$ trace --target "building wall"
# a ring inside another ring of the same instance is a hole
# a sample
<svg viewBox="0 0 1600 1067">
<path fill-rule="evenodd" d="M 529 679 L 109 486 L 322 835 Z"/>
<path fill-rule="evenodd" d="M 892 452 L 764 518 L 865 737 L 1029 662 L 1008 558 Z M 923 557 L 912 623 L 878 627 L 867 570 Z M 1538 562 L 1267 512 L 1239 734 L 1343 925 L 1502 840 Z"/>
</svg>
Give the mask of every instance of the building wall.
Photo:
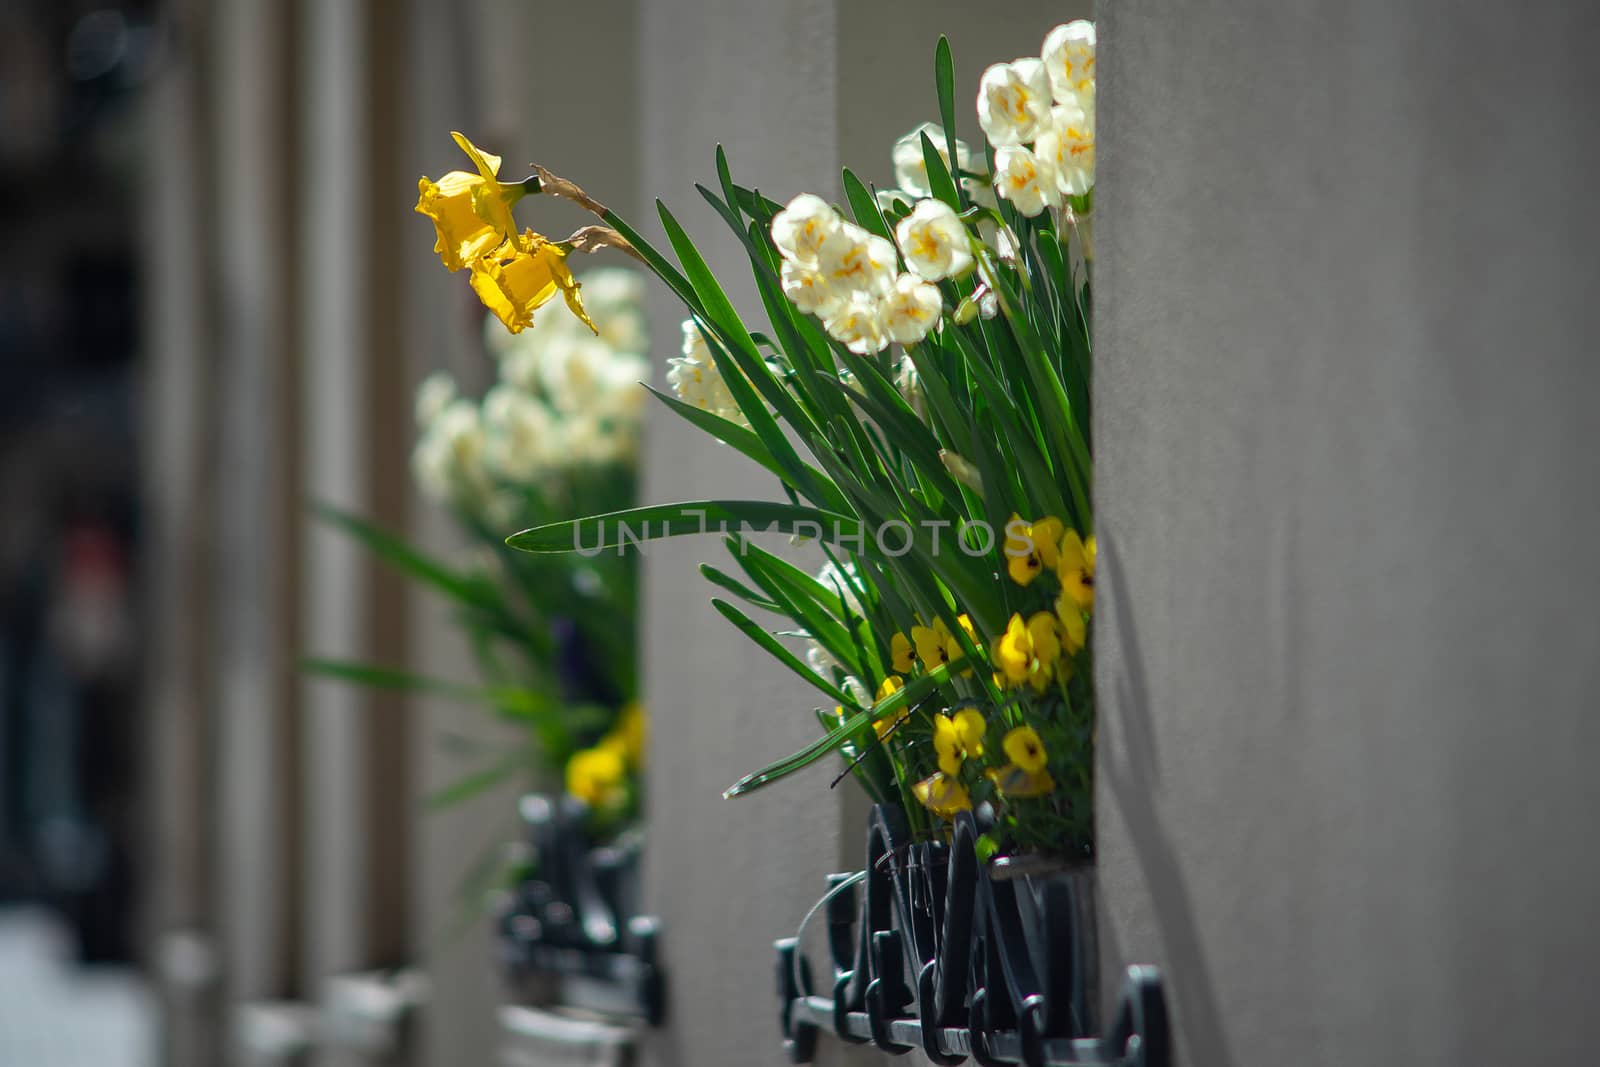
<svg viewBox="0 0 1600 1067">
<path fill-rule="evenodd" d="M 1583 1063 L 1600 1036 L 1593 1006 L 1600 923 L 1600 864 L 1589 847 L 1600 788 L 1589 757 L 1600 743 L 1595 707 L 1600 496 L 1595 489 L 1597 213 L 1589 188 L 1598 136 L 1585 102 L 1600 86 L 1584 48 L 1600 24 L 1584 5 L 1238 3 L 1227 6 L 1134 0 L 1107 5 L 1101 19 L 1096 370 L 1097 513 L 1104 579 L 1096 642 L 1102 725 L 1100 857 L 1113 954 L 1166 965 L 1187 1065 Z"/>
</svg>

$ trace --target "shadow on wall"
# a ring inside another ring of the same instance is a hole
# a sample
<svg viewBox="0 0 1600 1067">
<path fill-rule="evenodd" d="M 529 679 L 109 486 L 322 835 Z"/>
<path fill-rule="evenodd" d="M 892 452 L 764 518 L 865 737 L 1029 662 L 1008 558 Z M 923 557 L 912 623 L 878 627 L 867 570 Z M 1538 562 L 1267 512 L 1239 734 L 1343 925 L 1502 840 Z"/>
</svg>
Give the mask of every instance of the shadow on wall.
<svg viewBox="0 0 1600 1067">
<path fill-rule="evenodd" d="M 1154 800 L 1160 773 L 1143 660 L 1132 607 L 1121 580 L 1101 584 L 1102 593 L 1111 589 L 1122 671 L 1114 680 L 1116 720 L 1103 719 L 1100 735 L 1103 755 L 1099 769 L 1114 800 L 1151 903 L 1151 917 L 1160 940 L 1164 979 L 1172 992 L 1175 1020 L 1188 1061 L 1208 1067 L 1232 1067 L 1233 1061 L 1198 933 L 1192 901 L 1173 845 L 1164 829 Z M 1121 575 L 1120 558 L 1112 532 L 1102 527 L 1097 536 L 1102 570 Z M 1116 723 L 1116 732 L 1104 728 Z"/>
</svg>

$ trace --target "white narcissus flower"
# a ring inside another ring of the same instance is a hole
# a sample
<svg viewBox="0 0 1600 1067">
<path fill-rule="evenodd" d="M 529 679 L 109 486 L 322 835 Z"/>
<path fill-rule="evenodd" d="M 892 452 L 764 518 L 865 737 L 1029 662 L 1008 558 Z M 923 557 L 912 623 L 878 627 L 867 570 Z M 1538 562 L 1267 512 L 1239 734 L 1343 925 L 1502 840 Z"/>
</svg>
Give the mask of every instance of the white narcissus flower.
<svg viewBox="0 0 1600 1067">
<path fill-rule="evenodd" d="M 822 245 L 842 226 L 842 219 L 832 206 L 814 194 L 802 193 L 793 198 L 788 205 L 773 218 L 771 225 L 771 237 L 784 258 L 806 266 L 816 266 Z"/>
<path fill-rule="evenodd" d="M 1042 60 L 1045 66 L 1055 102 L 1066 103 L 1081 94 L 1092 100 L 1095 88 L 1096 29 L 1093 23 L 1087 20 L 1078 20 L 1057 26 L 1045 37 L 1042 48 Z"/>
<path fill-rule="evenodd" d="M 893 243 L 852 223 L 843 223 L 822 245 L 819 252 L 818 265 L 829 288 L 843 295 L 853 293 L 882 294 L 892 285 L 897 267 L 896 251 Z"/>
<path fill-rule="evenodd" d="M 836 309 L 842 298 L 838 291 L 819 270 L 785 259 L 781 268 L 781 283 L 784 292 L 791 302 L 803 313 L 825 317 Z"/>
<path fill-rule="evenodd" d="M 740 409 L 714 361 L 709 348 L 694 321 L 690 319 L 683 322 L 683 357 L 669 359 L 668 382 L 679 398 L 688 404 L 748 427 L 748 421 Z"/>
<path fill-rule="evenodd" d="M 977 103 L 979 121 L 990 143 L 996 147 L 1013 146 L 1032 142 L 1047 126 L 1052 100 L 1048 78 L 1042 61 L 1033 57 L 990 66 L 981 77 Z"/>
<path fill-rule="evenodd" d="M 921 140 L 925 133 L 948 170 L 951 164 L 944 129 L 938 124 L 926 122 L 898 139 L 892 149 L 892 157 L 897 185 L 900 189 L 919 197 L 931 196 L 931 192 Z M 969 147 L 957 138 L 955 144 L 957 170 L 970 170 L 971 154 Z"/>
<path fill-rule="evenodd" d="M 1035 143 L 1035 155 L 1053 174 L 1057 191 L 1064 196 L 1083 196 L 1094 186 L 1095 150 L 1094 110 L 1074 100 L 1053 108 L 1051 127 Z"/>
<path fill-rule="evenodd" d="M 603 386 L 603 369 L 614 357 L 612 349 L 602 341 L 587 332 L 585 334 L 552 338 L 537 356 L 539 391 L 557 411 L 564 413 L 580 413 L 590 406 Z"/>
<path fill-rule="evenodd" d="M 937 281 L 960 275 L 971 267 L 970 235 L 955 211 L 942 201 L 928 199 L 920 201 L 909 215 L 899 223 L 895 231 L 897 242 L 909 268 L 923 279 Z"/>
<path fill-rule="evenodd" d="M 998 149 L 995 154 L 995 186 L 999 196 L 1010 201 L 1021 215 L 1032 217 L 1041 213 L 1046 206 L 1053 206 L 1059 202 L 1059 195 L 1053 170 L 1025 147 L 1012 146 Z"/>
<path fill-rule="evenodd" d="M 918 343 L 939 323 L 942 301 L 938 288 L 909 272 L 899 276 L 883 303 L 882 318 L 883 328 L 891 340 L 902 345 Z"/>
<path fill-rule="evenodd" d="M 905 401 L 920 418 L 927 419 L 927 414 L 925 397 L 918 372 L 910 356 L 902 355 L 897 363 L 894 379 L 894 385 Z"/>
<path fill-rule="evenodd" d="M 424 428 L 433 422 L 440 412 L 458 396 L 457 384 L 453 376 L 446 371 L 436 371 L 425 378 L 420 384 L 415 394 L 414 413 L 416 424 L 419 428 Z"/>
<path fill-rule="evenodd" d="M 840 597 L 844 605 L 857 617 L 866 617 L 859 595 L 859 579 L 852 563 L 846 561 L 842 569 L 829 559 L 819 571 L 816 577 L 818 582 L 826 588 Z"/>
<path fill-rule="evenodd" d="M 474 499 L 482 495 L 488 488 L 484 459 L 486 438 L 477 406 L 470 400 L 458 398 L 441 409 L 419 439 L 413 454 L 413 471 L 419 485 L 428 496 L 439 501 Z"/>
<path fill-rule="evenodd" d="M 887 347 L 890 341 L 883 322 L 883 310 L 881 298 L 876 294 L 856 291 L 851 298 L 824 321 L 824 326 L 830 336 L 846 345 L 849 350 L 859 355 L 874 355 Z"/>
<path fill-rule="evenodd" d="M 486 437 L 485 453 L 488 466 L 504 479 L 525 484 L 536 484 L 565 451 L 564 442 L 557 440 L 558 424 L 544 404 L 537 399 L 509 385 L 501 384 L 490 389 L 483 402 L 482 419 Z"/>
</svg>

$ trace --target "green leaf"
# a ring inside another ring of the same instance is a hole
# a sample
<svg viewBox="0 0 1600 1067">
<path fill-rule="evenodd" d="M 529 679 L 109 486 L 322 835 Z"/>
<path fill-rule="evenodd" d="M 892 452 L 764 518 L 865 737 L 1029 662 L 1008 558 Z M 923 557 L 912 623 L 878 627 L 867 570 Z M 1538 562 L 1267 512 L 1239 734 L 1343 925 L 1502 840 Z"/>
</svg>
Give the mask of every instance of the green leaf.
<svg viewBox="0 0 1600 1067">
<path fill-rule="evenodd" d="M 734 577 L 707 563 L 701 563 L 700 568 L 701 575 L 715 585 L 732 593 L 751 605 L 770 611 L 782 613 L 784 609 L 782 605 L 744 584 Z"/>
<path fill-rule="evenodd" d="M 707 500 L 648 506 L 548 524 L 511 535 L 505 543 L 518 550 L 534 552 L 578 552 L 589 555 L 649 540 L 713 532 L 726 534 L 747 528 L 754 532 L 769 531 L 784 534 L 803 533 L 833 543 L 854 543 L 862 537 L 860 522 L 852 517 L 814 508 L 767 501 Z"/>
<path fill-rule="evenodd" d="M 845 193 L 857 223 L 870 232 L 893 242 L 894 238 L 873 194 L 847 166 L 842 172 L 842 180 Z"/>
<path fill-rule="evenodd" d="M 817 739 L 795 753 L 746 776 L 724 791 L 724 798 L 740 796 L 764 787 L 808 766 L 843 745 L 861 728 L 894 715 L 909 704 L 917 703 L 931 694 L 967 666 L 966 659 L 958 659 L 924 673 L 878 702 L 872 707 L 849 716 L 832 732 Z"/>
<path fill-rule="evenodd" d="M 533 691 L 517 687 L 479 687 L 446 681 L 404 671 L 365 663 L 315 657 L 300 660 L 300 669 L 307 674 L 377 689 L 423 693 L 468 703 L 486 704 L 509 714 L 528 716 L 542 713 L 553 707 L 552 701 Z"/>
<path fill-rule="evenodd" d="M 423 802 L 425 807 L 435 811 L 456 805 L 495 787 L 520 770 L 526 769 L 529 765 L 529 753 L 524 749 L 518 749 L 500 761 L 486 768 L 467 775 L 428 795 Z"/>
<path fill-rule="evenodd" d="M 930 188 L 934 197 L 944 202 L 957 211 L 962 209 L 960 194 L 947 166 L 925 131 L 921 136 L 922 149 Z M 950 167 L 955 165 L 955 158 L 952 154 Z"/>
<path fill-rule="evenodd" d="M 309 507 L 320 519 L 352 536 L 376 555 L 403 573 L 428 585 L 459 602 L 498 615 L 504 615 L 504 605 L 492 584 L 459 573 L 406 542 L 402 538 L 352 514 L 325 503 L 313 502 Z"/>
<path fill-rule="evenodd" d="M 813 671 L 775 637 L 757 625 L 734 606 L 719 598 L 712 598 L 713 607 L 751 640 L 786 667 L 813 686 L 847 709 L 859 709 L 857 702 L 841 689 Z"/>
</svg>

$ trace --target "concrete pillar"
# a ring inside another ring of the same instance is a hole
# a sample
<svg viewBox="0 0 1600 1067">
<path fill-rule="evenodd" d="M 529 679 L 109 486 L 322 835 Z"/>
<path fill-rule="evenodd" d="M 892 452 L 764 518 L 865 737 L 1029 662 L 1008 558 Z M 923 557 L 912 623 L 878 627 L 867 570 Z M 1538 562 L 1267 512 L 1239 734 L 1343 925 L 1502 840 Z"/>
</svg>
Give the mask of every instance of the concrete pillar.
<svg viewBox="0 0 1600 1067">
<path fill-rule="evenodd" d="M 209 70 L 203 54 L 191 50 L 176 59 L 149 90 L 142 119 L 151 149 L 145 157 L 141 243 L 146 273 L 142 393 L 143 497 L 147 504 L 147 567 L 142 577 L 153 618 L 145 694 L 151 732 L 142 753 L 151 804 L 143 897 L 143 939 L 162 1002 L 162 1060 L 171 1067 L 206 1067 L 219 1061 L 221 1032 L 217 1024 L 214 875 L 212 720 L 214 574 L 217 413 L 212 307 L 195 295 L 213 290 L 215 253 L 208 240 L 212 131 L 207 112 Z M 205 36 L 195 5 L 182 5 L 191 29 Z"/>
<path fill-rule="evenodd" d="M 210 221 L 216 259 L 216 401 L 220 418 L 216 474 L 217 547 L 212 591 L 217 675 L 216 915 L 223 953 L 226 997 L 231 1005 L 292 995 L 298 976 L 298 720 L 294 663 L 300 625 L 294 599 L 299 571 L 298 535 L 300 504 L 296 456 L 282 443 L 294 440 L 297 410 L 294 276 L 295 200 L 288 161 L 295 153 L 290 10 L 283 5 L 219 0 L 204 46 L 215 59 L 215 217 Z"/>
<path fill-rule="evenodd" d="M 297 177 L 306 199 L 298 216 L 302 431 L 299 438 L 307 495 L 396 530 L 403 525 L 409 402 L 405 392 L 399 251 L 408 202 L 405 182 L 397 177 L 398 61 L 405 27 L 381 4 L 346 0 L 305 6 L 298 40 L 301 83 Z M 329 982 L 339 975 L 409 962 L 412 945 L 405 880 L 413 816 L 406 781 L 410 727 L 403 700 L 343 684 L 313 679 L 302 683 L 305 784 L 305 916 L 300 970 L 307 996 L 321 1003 L 333 994 Z M 341 531 L 301 517 L 305 558 L 301 605 L 306 648 L 321 656 L 394 664 L 405 662 L 405 625 L 401 580 Z M 324 1050 L 323 1062 L 363 1062 Z"/>
<path fill-rule="evenodd" d="M 1600 864 L 1589 847 L 1600 802 L 1596 595 L 1600 497 L 1595 490 L 1599 217 L 1591 188 L 1600 139 L 1588 105 L 1600 83 L 1586 46 L 1600 29 L 1593 7 L 1567 4 L 1247 2 L 1228 6 L 1136 0 L 1106 5 L 1101 26 L 1096 379 L 1097 510 L 1104 577 L 1096 632 L 1102 723 L 1100 858 L 1114 954 L 1166 966 L 1185 1064 L 1581 1063 L 1599 1042 L 1592 963 L 1600 951 Z"/>
</svg>

